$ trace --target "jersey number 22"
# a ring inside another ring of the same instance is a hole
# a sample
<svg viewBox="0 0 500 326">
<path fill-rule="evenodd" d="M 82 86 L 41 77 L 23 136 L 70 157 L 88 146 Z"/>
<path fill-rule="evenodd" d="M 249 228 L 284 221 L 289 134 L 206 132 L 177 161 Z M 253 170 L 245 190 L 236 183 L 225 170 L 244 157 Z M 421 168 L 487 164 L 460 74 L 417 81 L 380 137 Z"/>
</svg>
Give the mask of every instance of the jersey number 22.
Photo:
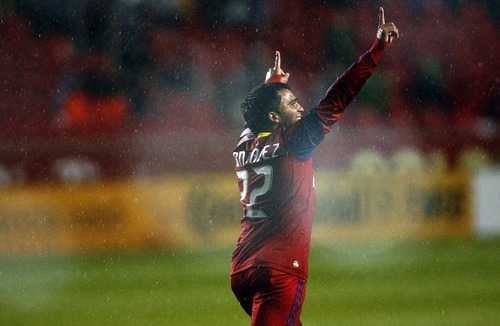
<svg viewBox="0 0 500 326">
<path fill-rule="evenodd" d="M 246 217 L 251 218 L 265 218 L 267 217 L 266 213 L 262 210 L 258 208 L 254 207 L 256 202 L 257 197 L 265 194 L 271 189 L 272 183 L 272 167 L 268 165 L 262 166 L 248 169 L 251 170 L 255 173 L 263 176 L 264 182 L 261 186 L 257 188 L 251 189 L 248 195 L 248 183 L 250 174 L 248 170 L 241 170 L 237 171 L 237 176 L 242 182 L 241 199 L 242 203 L 249 194 L 249 199 L 246 205 Z"/>
</svg>

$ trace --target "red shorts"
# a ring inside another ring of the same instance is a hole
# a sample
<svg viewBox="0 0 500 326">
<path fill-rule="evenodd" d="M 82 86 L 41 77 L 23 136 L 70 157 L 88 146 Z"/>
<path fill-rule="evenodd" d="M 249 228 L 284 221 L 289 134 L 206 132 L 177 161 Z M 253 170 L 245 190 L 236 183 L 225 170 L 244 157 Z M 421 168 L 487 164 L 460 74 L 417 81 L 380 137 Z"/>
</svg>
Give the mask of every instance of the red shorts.
<svg viewBox="0 0 500 326">
<path fill-rule="evenodd" d="M 275 269 L 264 267 L 255 267 L 239 273 L 231 277 L 231 286 L 234 293 L 240 304 L 246 312 L 252 319 L 251 325 L 277 326 L 290 325 L 302 325 L 300 321 L 300 315 L 306 291 L 306 280 Z"/>
</svg>

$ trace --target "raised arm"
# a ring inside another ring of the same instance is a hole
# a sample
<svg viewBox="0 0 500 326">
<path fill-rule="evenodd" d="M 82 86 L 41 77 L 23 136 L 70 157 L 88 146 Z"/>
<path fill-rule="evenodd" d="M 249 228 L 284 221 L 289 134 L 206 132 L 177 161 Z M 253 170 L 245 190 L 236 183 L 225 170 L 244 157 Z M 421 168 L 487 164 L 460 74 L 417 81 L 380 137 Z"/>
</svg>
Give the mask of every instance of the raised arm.
<svg viewBox="0 0 500 326">
<path fill-rule="evenodd" d="M 347 107 L 362 88 L 371 75 L 373 70 L 377 65 L 382 55 L 382 53 L 390 44 L 394 38 L 398 38 L 400 34 L 394 23 L 385 23 L 384 9 L 380 6 L 376 40 L 368 52 L 364 54 L 330 86 L 326 94 L 325 98 L 323 98 L 315 109 L 325 125 L 325 132 L 328 132 L 330 128 L 341 116 Z"/>
</svg>

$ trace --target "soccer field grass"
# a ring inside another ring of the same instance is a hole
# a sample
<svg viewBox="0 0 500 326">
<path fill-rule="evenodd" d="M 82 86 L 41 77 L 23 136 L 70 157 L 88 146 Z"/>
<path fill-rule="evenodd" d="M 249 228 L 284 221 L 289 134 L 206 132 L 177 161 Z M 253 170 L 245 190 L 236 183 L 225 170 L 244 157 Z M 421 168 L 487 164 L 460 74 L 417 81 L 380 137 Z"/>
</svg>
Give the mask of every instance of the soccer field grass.
<svg viewBox="0 0 500 326">
<path fill-rule="evenodd" d="M 249 320 L 237 303 L 230 290 L 228 273 L 231 247 L 217 247 L 215 248 L 193 249 L 55 257 L 5 257 L 0 259 L 0 325 L 249 325 Z M 310 276 L 302 317 L 303 325 L 498 325 L 500 318 L 499 239 L 481 241 L 465 240 L 447 240 L 424 242 L 392 242 L 315 244 L 311 249 Z"/>
</svg>

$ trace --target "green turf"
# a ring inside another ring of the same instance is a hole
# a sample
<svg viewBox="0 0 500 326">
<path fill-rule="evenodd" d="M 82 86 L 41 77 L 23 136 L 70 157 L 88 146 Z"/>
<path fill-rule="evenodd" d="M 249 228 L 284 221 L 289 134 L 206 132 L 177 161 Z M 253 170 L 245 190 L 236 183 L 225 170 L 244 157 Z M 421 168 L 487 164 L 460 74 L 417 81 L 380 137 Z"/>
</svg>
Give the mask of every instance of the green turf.
<svg viewBox="0 0 500 326">
<path fill-rule="evenodd" d="M 230 291 L 228 272 L 231 248 L 218 248 L 179 250 L 171 252 L 143 252 L 63 257 L 13 257 L 0 259 L 0 325 L 249 325 L 249 320 L 239 307 Z M 311 253 L 310 276 L 302 319 L 304 325 L 495 325 L 500 321 L 499 239 L 481 241 L 455 240 L 424 242 L 385 242 L 356 244 L 336 243 L 328 245 L 314 245 Z"/>
</svg>

